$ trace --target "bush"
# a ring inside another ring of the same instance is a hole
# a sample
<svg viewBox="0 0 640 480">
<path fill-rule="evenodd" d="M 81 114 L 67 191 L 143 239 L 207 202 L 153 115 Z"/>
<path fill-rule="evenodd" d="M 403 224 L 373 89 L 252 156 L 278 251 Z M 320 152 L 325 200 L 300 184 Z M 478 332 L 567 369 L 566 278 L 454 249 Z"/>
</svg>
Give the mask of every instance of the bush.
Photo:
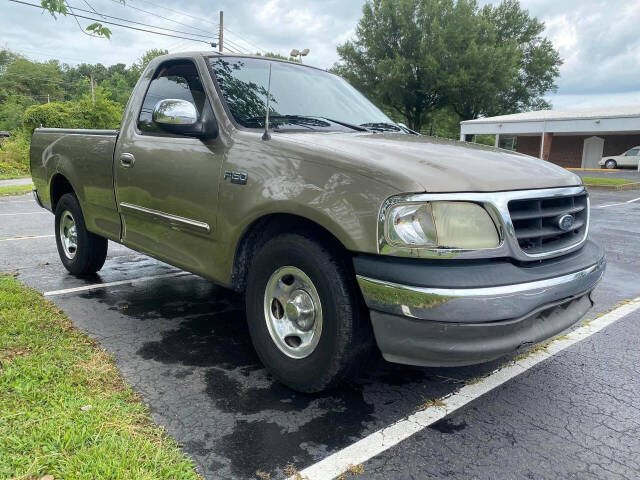
<svg viewBox="0 0 640 480">
<path fill-rule="evenodd" d="M 29 154 L 30 140 L 34 130 L 39 127 L 61 128 L 113 129 L 118 127 L 121 121 L 123 110 L 121 105 L 108 99 L 101 89 L 96 90 L 95 106 L 88 95 L 78 101 L 54 102 L 28 107 L 22 118 L 23 129 L 14 130 L 11 137 L 2 141 L 0 145 L 0 178 L 4 178 L 29 175 Z"/>
<path fill-rule="evenodd" d="M 95 105 L 93 105 L 90 97 L 86 96 L 79 101 L 55 102 L 29 107 L 23 117 L 23 128 L 30 138 L 35 128 L 40 126 L 50 128 L 78 128 L 101 129 L 113 129 L 118 127 L 121 121 L 123 108 L 120 104 L 109 100 L 99 88 L 96 93 Z"/>
<path fill-rule="evenodd" d="M 11 137 L 4 139 L 0 142 L 0 178 L 6 178 L 19 177 L 29 175 L 29 155 L 30 137 L 22 130 L 14 130 Z"/>
</svg>

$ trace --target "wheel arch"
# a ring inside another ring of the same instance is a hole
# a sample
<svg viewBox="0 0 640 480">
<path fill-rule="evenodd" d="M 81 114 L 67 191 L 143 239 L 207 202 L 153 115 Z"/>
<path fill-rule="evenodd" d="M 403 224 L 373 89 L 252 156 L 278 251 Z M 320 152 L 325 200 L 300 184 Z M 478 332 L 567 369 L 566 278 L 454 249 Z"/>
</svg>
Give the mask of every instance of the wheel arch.
<svg viewBox="0 0 640 480">
<path fill-rule="evenodd" d="M 55 212 L 57 204 L 62 196 L 68 193 L 72 193 L 78 196 L 73 186 L 66 176 L 60 173 L 55 173 L 50 182 L 49 190 L 50 194 L 51 210 Z"/>
<path fill-rule="evenodd" d="M 235 250 L 231 279 L 231 288 L 236 291 L 241 292 L 246 289 L 249 267 L 255 254 L 265 243 L 276 235 L 288 233 L 301 233 L 310 238 L 322 240 L 341 253 L 348 254 L 349 250 L 330 230 L 316 222 L 305 217 L 288 213 L 270 213 L 256 219 L 247 226 L 241 235 Z"/>
</svg>

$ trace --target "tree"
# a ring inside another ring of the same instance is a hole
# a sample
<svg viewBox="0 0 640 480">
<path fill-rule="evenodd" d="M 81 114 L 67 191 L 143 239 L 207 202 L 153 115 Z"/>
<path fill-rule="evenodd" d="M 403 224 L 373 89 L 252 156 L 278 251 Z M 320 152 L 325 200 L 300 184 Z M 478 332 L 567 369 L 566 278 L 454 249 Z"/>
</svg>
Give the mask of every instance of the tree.
<svg viewBox="0 0 640 480">
<path fill-rule="evenodd" d="M 513 41 L 518 47 L 519 55 L 518 70 L 508 88 L 504 89 L 496 98 L 492 108 L 485 110 L 484 115 L 495 115 L 511 113 L 526 110 L 535 110 L 552 108 L 550 104 L 542 97 L 549 92 L 555 92 L 557 88 L 555 81 L 559 74 L 559 68 L 563 63 L 558 52 L 554 47 L 551 41 L 541 36 L 545 27 L 544 23 L 531 16 L 527 10 L 523 10 L 517 0 L 505 0 L 497 6 L 486 5 L 482 10 L 482 15 L 492 23 L 498 33 L 497 42 Z"/>
<path fill-rule="evenodd" d="M 150 61 L 159 56 L 165 55 L 169 53 L 167 49 L 159 49 L 155 48 L 146 51 L 131 67 L 131 72 L 135 75 L 136 82 Z"/>
<path fill-rule="evenodd" d="M 437 110 L 448 108 L 464 120 L 497 113 L 507 113 L 543 105 L 542 95 L 553 89 L 561 61 L 550 42 L 540 36 L 544 25 L 521 9 L 517 0 L 505 0 L 496 7 L 490 5 L 480 10 L 475 0 L 370 0 L 363 6 L 363 15 L 358 24 L 355 38 L 338 47 L 341 60 L 333 69 L 382 105 L 393 109 L 405 118 L 410 128 L 420 131 Z"/>
<path fill-rule="evenodd" d="M 384 105 L 388 105 L 403 116 L 411 129 L 420 130 L 428 114 L 443 106 L 445 97 L 444 85 L 440 73 L 440 66 L 444 56 L 441 30 L 443 26 L 438 17 L 447 15 L 446 8 L 448 3 L 440 0 L 372 0 L 363 5 L 363 15 L 357 26 L 355 39 L 337 47 L 341 62 L 332 69 L 346 78 L 358 88 Z"/>
<path fill-rule="evenodd" d="M 103 37 L 109 39 L 111 35 L 111 30 L 99 22 L 93 23 L 84 28 L 80 24 L 71 7 L 66 0 L 41 0 L 41 6 L 51 14 L 56 19 L 58 14 L 65 16 L 70 14 L 75 18 L 78 26 L 82 32 L 90 36 L 99 37 Z M 98 15 L 100 14 L 89 4 L 85 1 L 90 8 Z M 125 4 L 125 0 L 118 0 L 120 3 Z"/>
<path fill-rule="evenodd" d="M 300 62 L 299 58 L 291 57 L 292 56 L 287 57 L 277 53 L 271 52 L 265 52 L 264 54 L 256 51 L 255 55 L 258 56 L 263 56 L 268 58 L 272 58 L 276 59 L 285 60 L 293 62 L 300 63 Z"/>
</svg>

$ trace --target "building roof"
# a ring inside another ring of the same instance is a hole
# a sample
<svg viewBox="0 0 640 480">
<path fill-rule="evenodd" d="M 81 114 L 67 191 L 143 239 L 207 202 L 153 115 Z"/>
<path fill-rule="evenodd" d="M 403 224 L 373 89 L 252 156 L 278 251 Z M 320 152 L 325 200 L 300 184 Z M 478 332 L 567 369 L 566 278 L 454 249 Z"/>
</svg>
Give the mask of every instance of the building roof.
<svg viewBox="0 0 640 480">
<path fill-rule="evenodd" d="M 514 114 L 475 119 L 461 122 L 461 124 L 496 123 L 535 121 L 574 120 L 613 118 L 640 117 L 640 105 L 634 106 L 626 106 L 599 108 L 556 110 L 546 110 L 525 112 Z"/>
<path fill-rule="evenodd" d="M 538 135 L 544 133 L 552 133 L 562 135 L 596 135 L 629 133 L 640 134 L 640 106 L 621 106 L 616 107 L 562 110 L 549 110 L 525 112 L 516 114 L 482 118 L 461 122 L 461 140 L 467 135 L 482 134 L 527 135 Z"/>
</svg>

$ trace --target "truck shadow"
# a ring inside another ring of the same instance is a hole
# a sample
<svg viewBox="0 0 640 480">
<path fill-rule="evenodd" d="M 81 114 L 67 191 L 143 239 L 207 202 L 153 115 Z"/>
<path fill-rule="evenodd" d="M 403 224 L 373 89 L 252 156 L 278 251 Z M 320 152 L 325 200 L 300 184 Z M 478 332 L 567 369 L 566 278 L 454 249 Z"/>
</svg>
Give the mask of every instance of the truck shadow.
<svg viewBox="0 0 640 480">
<path fill-rule="evenodd" d="M 302 468 L 395 421 L 413 413 L 427 400 L 441 397 L 464 385 L 465 380 L 492 370 L 496 365 L 469 368 L 441 369 L 408 367 L 385 362 L 378 353 L 373 355 L 362 375 L 338 389 L 318 395 L 308 395 L 295 392 L 275 381 L 263 368 L 252 346 L 245 320 L 243 297 L 196 278 L 179 281 L 174 279 L 158 281 L 153 289 L 142 287 L 114 292 L 93 292 L 85 297 L 107 304 L 108 309 L 126 317 L 126 326 L 138 337 L 137 360 L 159 363 L 162 376 L 138 374 L 128 379 L 150 404 L 156 420 L 166 424 L 170 433 L 198 463 L 203 474 L 208 477 L 254 478 L 258 469 L 278 476 L 289 462 Z M 186 414 L 178 392 L 189 381 L 189 402 L 196 402 L 201 421 L 189 420 L 189 428 L 172 426 L 171 419 Z M 175 392 L 163 396 L 148 392 Z"/>
</svg>

